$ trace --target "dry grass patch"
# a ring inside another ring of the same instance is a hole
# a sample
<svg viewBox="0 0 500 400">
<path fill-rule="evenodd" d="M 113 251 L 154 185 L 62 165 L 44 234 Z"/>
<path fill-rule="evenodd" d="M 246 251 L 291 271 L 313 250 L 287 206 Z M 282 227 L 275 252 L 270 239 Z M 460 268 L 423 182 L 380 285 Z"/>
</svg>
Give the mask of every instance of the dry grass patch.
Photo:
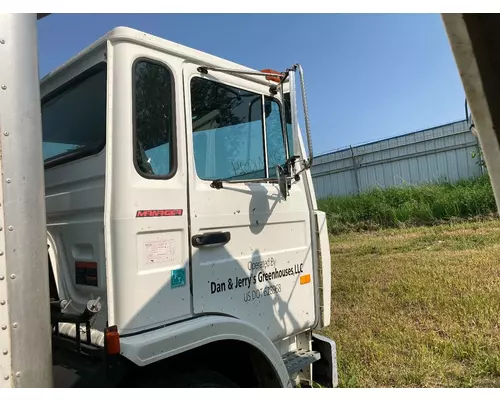
<svg viewBox="0 0 500 400">
<path fill-rule="evenodd" d="M 492 222 L 386 231 L 358 234 L 353 233 L 332 237 L 333 283 L 333 321 L 326 333 L 337 341 L 338 348 L 340 383 L 343 387 L 499 387 L 500 381 L 500 221 Z"/>
</svg>

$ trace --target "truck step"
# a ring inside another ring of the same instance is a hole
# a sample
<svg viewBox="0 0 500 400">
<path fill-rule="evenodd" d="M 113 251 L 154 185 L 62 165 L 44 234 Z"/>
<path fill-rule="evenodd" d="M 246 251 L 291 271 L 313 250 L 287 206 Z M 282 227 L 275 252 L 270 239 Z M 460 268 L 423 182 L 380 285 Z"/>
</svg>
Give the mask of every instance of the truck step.
<svg viewBox="0 0 500 400">
<path fill-rule="evenodd" d="M 315 351 L 297 350 L 298 351 L 289 352 L 282 356 L 283 361 L 285 365 L 290 376 L 300 371 L 321 358 L 320 353 Z"/>
</svg>

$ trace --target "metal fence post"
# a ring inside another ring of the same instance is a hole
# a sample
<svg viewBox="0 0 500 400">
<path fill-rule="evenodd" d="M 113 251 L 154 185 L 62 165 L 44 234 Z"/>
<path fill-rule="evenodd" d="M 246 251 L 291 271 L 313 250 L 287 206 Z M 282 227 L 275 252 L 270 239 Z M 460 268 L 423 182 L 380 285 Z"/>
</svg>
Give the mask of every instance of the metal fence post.
<svg viewBox="0 0 500 400">
<path fill-rule="evenodd" d="M 351 155 L 353 168 L 354 176 L 355 180 L 356 190 L 357 194 L 360 194 L 360 189 L 359 182 L 357 165 L 354 153 L 352 146 L 350 146 Z"/>
</svg>

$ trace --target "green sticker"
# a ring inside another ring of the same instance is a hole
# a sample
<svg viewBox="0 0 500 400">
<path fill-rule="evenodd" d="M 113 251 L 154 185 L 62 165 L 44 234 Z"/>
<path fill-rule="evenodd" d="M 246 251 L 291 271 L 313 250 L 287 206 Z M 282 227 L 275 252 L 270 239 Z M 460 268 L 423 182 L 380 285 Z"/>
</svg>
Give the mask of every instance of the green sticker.
<svg viewBox="0 0 500 400">
<path fill-rule="evenodd" d="M 182 269 L 172 270 L 171 273 L 171 288 L 175 288 L 185 286 L 186 282 L 185 275 L 185 270 L 183 267 Z"/>
</svg>

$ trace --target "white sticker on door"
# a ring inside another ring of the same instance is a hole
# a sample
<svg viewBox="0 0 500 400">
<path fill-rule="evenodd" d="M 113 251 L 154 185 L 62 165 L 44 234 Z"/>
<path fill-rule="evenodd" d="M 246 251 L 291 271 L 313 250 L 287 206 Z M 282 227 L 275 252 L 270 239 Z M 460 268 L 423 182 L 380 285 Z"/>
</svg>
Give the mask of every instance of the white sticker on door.
<svg viewBox="0 0 500 400">
<path fill-rule="evenodd" d="M 174 260 L 175 256 L 175 243 L 173 239 L 166 239 L 168 240 L 163 240 L 144 243 L 145 249 L 146 264 L 148 265 L 163 264 L 170 261 Z"/>
</svg>

